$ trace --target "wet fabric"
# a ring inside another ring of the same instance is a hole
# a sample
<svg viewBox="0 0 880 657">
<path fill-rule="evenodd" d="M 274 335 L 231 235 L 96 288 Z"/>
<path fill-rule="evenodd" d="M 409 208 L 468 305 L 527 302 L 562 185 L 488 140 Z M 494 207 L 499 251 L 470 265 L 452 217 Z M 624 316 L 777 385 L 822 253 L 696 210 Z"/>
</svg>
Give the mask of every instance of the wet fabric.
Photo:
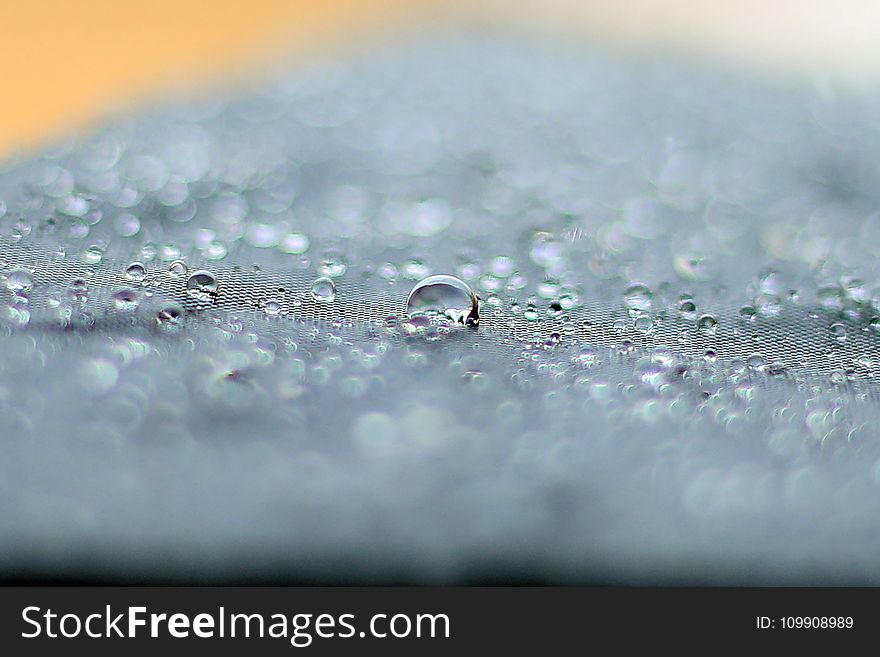
<svg viewBox="0 0 880 657">
<path fill-rule="evenodd" d="M 400 44 L 362 56 L 297 66 L 254 82 L 252 89 L 181 100 L 123 116 L 0 167 L 0 518 L 3 573 L 234 579 L 251 576 L 289 580 L 453 582 L 503 579 L 561 582 L 876 582 L 880 576 L 880 447 L 877 378 L 880 315 L 878 203 L 879 99 L 823 84 L 782 86 L 671 62 L 625 63 L 587 49 L 471 35 Z M 412 287 L 431 274 L 455 275 L 479 296 L 479 326 L 412 322 L 405 303 Z"/>
</svg>

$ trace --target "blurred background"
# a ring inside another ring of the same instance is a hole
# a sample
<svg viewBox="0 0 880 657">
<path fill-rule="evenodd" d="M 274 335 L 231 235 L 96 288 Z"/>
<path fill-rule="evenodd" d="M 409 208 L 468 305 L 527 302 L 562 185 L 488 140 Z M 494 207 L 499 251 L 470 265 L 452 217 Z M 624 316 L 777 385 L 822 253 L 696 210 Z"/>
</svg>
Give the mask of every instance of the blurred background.
<svg viewBox="0 0 880 657">
<path fill-rule="evenodd" d="M 478 25 L 489 29 L 543 31 L 648 56 L 664 51 L 750 69 L 763 75 L 832 77 L 848 84 L 872 86 L 880 75 L 880 5 L 870 0 L 779 0 L 770 4 L 756 0 L 635 0 L 624 3 L 613 0 L 442 0 L 255 0 L 251 2 L 180 0 L 125 1 L 103 0 L 45 0 L 29 3 L 7 1 L 0 3 L 4 35 L 0 45 L 0 78 L 4 83 L 4 101 L 0 106 L 0 154 L 34 146 L 69 128 L 87 125 L 113 108 L 197 85 L 227 84 L 265 62 L 276 61 L 280 51 L 298 56 L 388 39 L 416 30 L 436 30 L 448 25 Z"/>
</svg>

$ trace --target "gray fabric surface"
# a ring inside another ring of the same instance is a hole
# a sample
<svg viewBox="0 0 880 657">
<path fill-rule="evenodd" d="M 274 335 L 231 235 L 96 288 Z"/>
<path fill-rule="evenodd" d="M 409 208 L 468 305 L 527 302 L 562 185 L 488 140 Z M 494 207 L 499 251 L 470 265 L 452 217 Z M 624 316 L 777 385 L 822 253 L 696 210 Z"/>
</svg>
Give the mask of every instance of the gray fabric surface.
<svg viewBox="0 0 880 657">
<path fill-rule="evenodd" d="M 821 85 L 785 88 L 674 62 L 625 63 L 585 49 L 469 35 L 402 44 L 340 62 L 323 62 L 255 82 L 252 89 L 110 119 L 100 128 L 0 168 L 0 569 L 5 574 L 202 579 L 271 578 L 323 581 L 477 581 L 495 577 L 545 581 L 875 583 L 880 579 L 880 445 L 876 374 L 880 336 L 878 99 Z M 405 298 L 418 280 L 437 272 L 462 277 L 480 296 L 480 327 L 414 331 L 405 314 Z M 193 295 L 186 282 L 199 270 L 209 272 L 217 287 Z M 334 300 L 316 299 L 311 286 L 322 275 L 335 281 Z"/>
</svg>

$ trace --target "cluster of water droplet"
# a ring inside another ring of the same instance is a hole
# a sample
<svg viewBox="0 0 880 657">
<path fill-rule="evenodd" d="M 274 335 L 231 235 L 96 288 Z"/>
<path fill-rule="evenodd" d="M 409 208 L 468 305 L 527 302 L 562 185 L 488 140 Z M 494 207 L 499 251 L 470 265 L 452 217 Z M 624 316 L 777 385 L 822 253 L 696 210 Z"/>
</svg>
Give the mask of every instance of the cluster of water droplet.
<svg viewBox="0 0 880 657">
<path fill-rule="evenodd" d="M 547 554 L 543 567 L 565 576 L 592 563 L 665 569 L 696 556 L 719 569 L 753 554 L 768 564 L 838 563 L 880 581 L 876 546 L 864 530 L 876 513 L 880 468 L 876 382 L 880 333 L 880 266 L 876 211 L 880 141 L 870 103 L 843 102 L 831 88 L 786 93 L 743 81 L 658 67 L 639 71 L 583 54 L 521 51 L 501 43 L 463 40 L 437 54 L 432 48 L 282 76 L 237 99 L 214 98 L 111 124 L 0 168 L 0 435 L 10 456 L 0 470 L 0 514 L 20 556 L 36 541 L 115 546 L 140 542 L 142 529 L 198 562 L 206 545 L 233 553 L 242 542 L 273 555 L 354 552 L 387 566 L 418 553 L 420 572 L 452 573 L 489 552 L 519 561 Z M 486 66 L 452 66 L 449 51 Z"/>
</svg>

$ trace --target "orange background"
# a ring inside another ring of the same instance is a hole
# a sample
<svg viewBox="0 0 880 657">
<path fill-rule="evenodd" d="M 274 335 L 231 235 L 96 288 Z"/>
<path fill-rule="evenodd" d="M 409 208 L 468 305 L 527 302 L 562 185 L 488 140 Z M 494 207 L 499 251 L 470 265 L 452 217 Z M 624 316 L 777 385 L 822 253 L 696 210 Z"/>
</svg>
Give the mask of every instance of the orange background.
<svg viewBox="0 0 880 657">
<path fill-rule="evenodd" d="M 82 125 L 121 103 L 128 103 L 175 85 L 184 87 L 207 80 L 225 81 L 243 73 L 249 65 L 282 49 L 316 48 L 328 43 L 340 43 L 353 34 L 382 27 L 390 17 L 419 3 L 400 0 L 254 0 L 247 2 L 217 0 L 0 0 L 0 156 L 17 147 L 28 147 L 70 126 Z"/>
</svg>

